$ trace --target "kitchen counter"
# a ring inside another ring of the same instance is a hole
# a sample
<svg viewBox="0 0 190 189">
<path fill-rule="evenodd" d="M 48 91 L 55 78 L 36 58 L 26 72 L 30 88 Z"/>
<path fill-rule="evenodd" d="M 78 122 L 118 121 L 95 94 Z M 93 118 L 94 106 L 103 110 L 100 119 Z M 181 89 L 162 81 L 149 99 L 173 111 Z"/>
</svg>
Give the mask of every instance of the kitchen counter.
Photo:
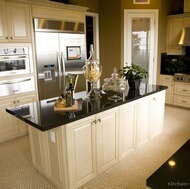
<svg viewBox="0 0 190 189">
<path fill-rule="evenodd" d="M 190 188 L 190 181 L 189 177 L 190 163 L 189 158 L 190 160 L 190 139 L 175 153 L 159 168 L 148 178 L 146 182 L 147 186 L 153 189 L 157 189 L 176 188 Z"/>
<path fill-rule="evenodd" d="M 78 110 L 70 112 L 60 112 L 54 111 L 54 107 L 56 98 L 39 101 L 14 108 L 6 108 L 7 112 L 28 123 L 29 135 L 33 165 L 56 189 L 76 189 L 117 163 L 119 161 L 127 156 L 159 134 L 163 132 L 163 126 L 165 102 L 165 92 L 168 87 L 162 86 L 141 84 L 140 90 L 129 90 L 122 96 L 122 100 L 116 101 L 110 101 L 107 94 L 101 94 L 102 99 L 90 102 L 85 99 L 86 92 L 75 93 L 75 98 L 78 102 Z"/>
<path fill-rule="evenodd" d="M 105 94 L 101 94 L 102 98 L 96 101 L 89 101 L 85 100 L 86 92 L 75 93 L 75 98 L 78 102 L 78 110 L 71 112 L 62 112 L 54 111 L 54 105 L 57 98 L 53 98 L 39 101 L 14 108 L 7 108 L 6 111 L 11 114 L 24 121 L 30 125 L 42 131 L 46 131 L 53 128 L 69 123 L 103 111 L 113 108 L 132 101 L 136 100 L 160 91 L 167 89 L 168 88 L 164 86 L 152 85 L 141 84 L 140 90 L 129 90 L 123 95 L 123 99 L 116 102 L 108 100 L 109 95 Z M 28 106 L 28 111 L 30 111 L 30 116 L 26 115 L 26 110 Z"/>
</svg>

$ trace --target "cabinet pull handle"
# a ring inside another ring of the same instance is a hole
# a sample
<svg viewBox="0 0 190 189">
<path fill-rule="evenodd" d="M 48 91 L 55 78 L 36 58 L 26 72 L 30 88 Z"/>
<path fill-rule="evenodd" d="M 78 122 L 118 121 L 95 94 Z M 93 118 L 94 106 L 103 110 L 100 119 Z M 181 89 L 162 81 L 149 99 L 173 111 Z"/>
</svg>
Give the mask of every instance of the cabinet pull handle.
<svg viewBox="0 0 190 189">
<path fill-rule="evenodd" d="M 16 104 L 16 101 L 13 101 L 14 104 Z"/>
<path fill-rule="evenodd" d="M 100 117 L 97 121 L 97 122 L 101 122 L 101 121 Z"/>
<path fill-rule="evenodd" d="M 97 122 L 97 120 L 95 120 L 92 122 L 96 124 Z"/>
<path fill-rule="evenodd" d="M 188 90 L 183 89 L 185 90 L 182 91 L 187 92 Z"/>
<path fill-rule="evenodd" d="M 8 36 L 5 38 L 8 39 Z"/>
<path fill-rule="evenodd" d="M 182 101 L 182 103 L 187 103 L 187 101 Z"/>
<path fill-rule="evenodd" d="M 156 101 L 156 97 L 154 97 L 153 100 Z"/>
<path fill-rule="evenodd" d="M 19 100 L 17 100 L 17 103 L 19 103 Z"/>
<path fill-rule="evenodd" d="M 13 39 L 13 37 L 10 37 L 10 39 Z"/>
</svg>

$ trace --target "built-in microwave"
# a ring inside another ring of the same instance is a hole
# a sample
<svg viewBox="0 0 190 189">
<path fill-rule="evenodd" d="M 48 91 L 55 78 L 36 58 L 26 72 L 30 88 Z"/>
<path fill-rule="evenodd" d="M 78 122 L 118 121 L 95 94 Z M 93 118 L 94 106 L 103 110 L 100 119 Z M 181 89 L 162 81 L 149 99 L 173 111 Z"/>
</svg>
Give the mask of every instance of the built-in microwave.
<svg viewBox="0 0 190 189">
<path fill-rule="evenodd" d="M 0 77 L 5 76 L 17 75 L 24 74 L 28 74 L 34 71 L 33 70 L 31 59 L 31 51 L 29 47 L 17 47 L 15 48 L 0 48 Z"/>
</svg>

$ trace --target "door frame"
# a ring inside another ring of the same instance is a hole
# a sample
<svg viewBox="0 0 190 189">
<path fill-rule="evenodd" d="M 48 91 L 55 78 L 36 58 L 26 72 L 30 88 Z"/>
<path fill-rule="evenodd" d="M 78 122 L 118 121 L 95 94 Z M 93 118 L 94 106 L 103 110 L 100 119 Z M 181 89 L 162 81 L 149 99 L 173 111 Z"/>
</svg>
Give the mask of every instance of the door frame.
<svg viewBox="0 0 190 189">
<path fill-rule="evenodd" d="M 149 78 L 148 83 L 151 84 L 156 84 L 157 72 L 157 61 L 158 41 L 158 9 L 124 9 L 124 67 L 126 62 L 130 65 L 131 65 L 131 52 L 132 40 L 129 39 L 131 39 L 132 25 L 130 24 L 132 20 L 132 18 L 136 17 L 140 18 L 149 17 L 150 19 L 150 25 L 153 35 L 151 35 L 151 40 L 150 49 L 153 49 L 153 51 L 150 51 L 149 64 L 149 69 L 148 71 L 150 75 Z"/>
</svg>

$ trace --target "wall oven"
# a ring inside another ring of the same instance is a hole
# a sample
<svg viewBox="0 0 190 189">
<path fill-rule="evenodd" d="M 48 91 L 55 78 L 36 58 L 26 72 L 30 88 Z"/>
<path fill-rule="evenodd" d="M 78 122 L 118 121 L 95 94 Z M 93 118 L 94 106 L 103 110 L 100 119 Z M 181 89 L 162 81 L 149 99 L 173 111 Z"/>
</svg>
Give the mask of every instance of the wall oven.
<svg viewBox="0 0 190 189">
<path fill-rule="evenodd" d="M 0 48 L 0 77 L 5 76 L 17 75 L 24 74 L 30 74 L 28 73 L 34 72 L 33 71 L 30 54 L 30 48 L 28 47 L 17 47 L 15 48 Z"/>
</svg>

